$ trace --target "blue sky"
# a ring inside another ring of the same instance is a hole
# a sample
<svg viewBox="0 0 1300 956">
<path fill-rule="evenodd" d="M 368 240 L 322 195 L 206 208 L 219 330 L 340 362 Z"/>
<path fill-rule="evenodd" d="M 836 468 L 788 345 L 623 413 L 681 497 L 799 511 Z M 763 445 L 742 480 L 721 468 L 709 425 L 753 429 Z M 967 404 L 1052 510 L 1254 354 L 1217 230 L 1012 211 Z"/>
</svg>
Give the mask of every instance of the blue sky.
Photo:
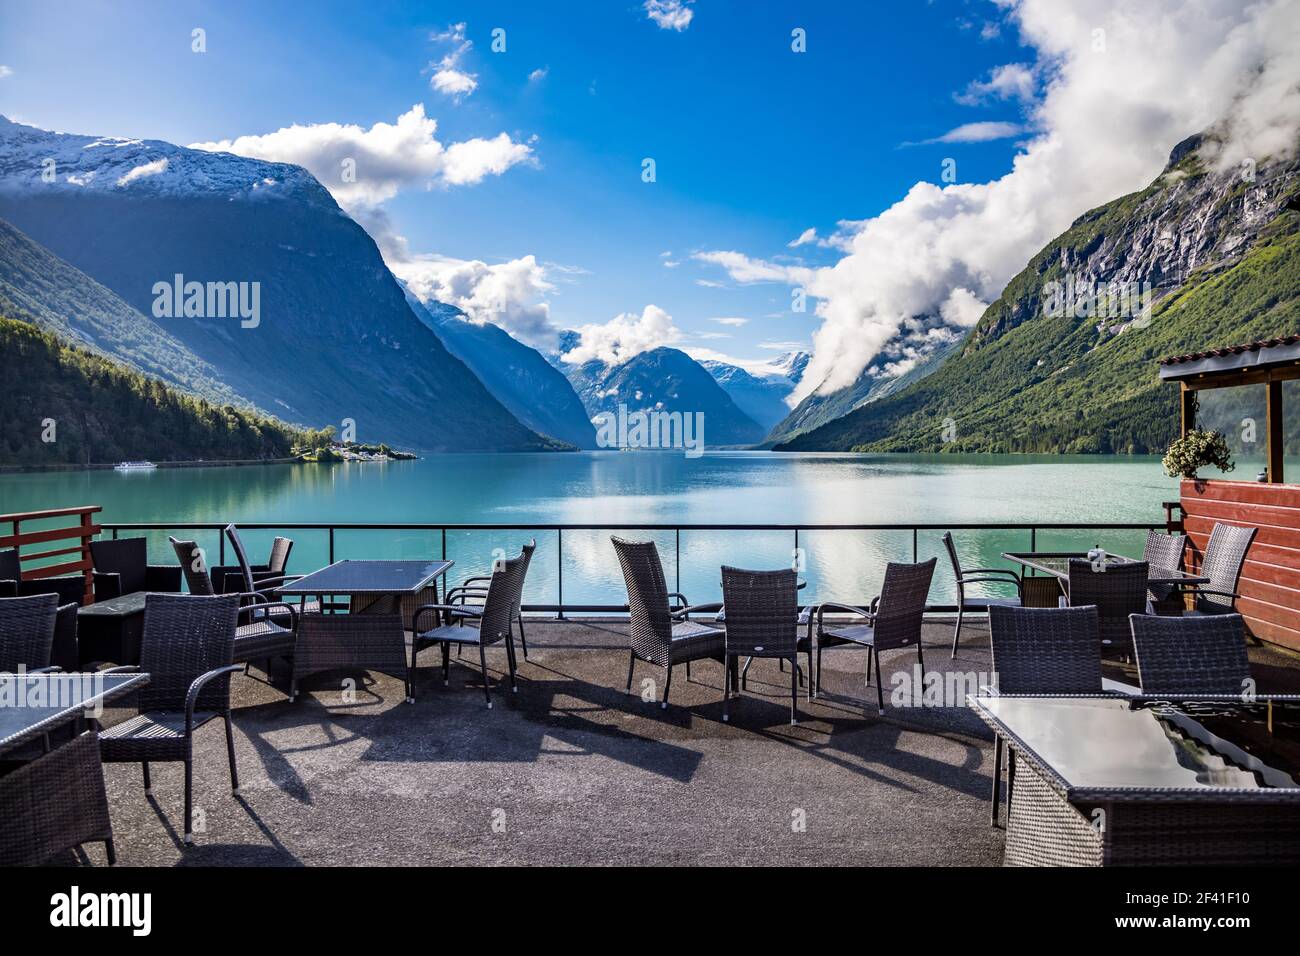
<svg viewBox="0 0 1300 956">
<path fill-rule="evenodd" d="M 825 237 L 840 219 L 866 219 L 891 206 L 917 181 L 939 182 L 944 158 L 955 158 L 958 182 L 984 182 L 1009 171 L 1017 139 L 910 146 L 971 122 L 1023 122 L 1023 104 L 1013 97 L 964 106 L 956 95 L 1000 65 L 1031 59 L 992 3 L 963 0 L 880 4 L 697 1 L 685 30 L 661 29 L 637 0 L 594 3 L 115 3 L 57 2 L 6 6 L 0 12 L 0 111 L 20 121 L 64 131 L 157 138 L 179 143 L 233 139 L 298 125 L 391 123 L 418 103 L 438 123 L 437 138 L 447 143 L 503 133 L 532 148 L 532 159 L 468 186 L 407 184 L 381 207 L 414 252 L 496 264 L 532 255 L 546 272 L 550 321 L 560 328 L 596 324 L 655 304 L 672 316 L 681 344 L 750 359 L 766 357 L 765 343 L 810 342 L 819 318 L 792 313 L 787 282 L 738 283 L 721 268 L 689 258 L 694 251 L 739 249 L 781 264 L 831 265 L 843 252 L 811 245 L 786 247 L 809 226 Z M 430 38 L 463 21 L 472 48 L 459 55 L 455 69 L 476 76 L 477 89 L 457 98 L 431 88 L 431 66 L 456 44 Z M 206 30 L 207 53 L 191 53 L 191 29 Z M 807 53 L 791 52 L 791 29 L 806 29 Z M 492 29 L 506 30 L 506 53 L 492 53 Z M 656 162 L 656 183 L 641 182 L 642 159 Z M 717 317 L 747 318 L 744 326 L 713 323 Z"/>
</svg>

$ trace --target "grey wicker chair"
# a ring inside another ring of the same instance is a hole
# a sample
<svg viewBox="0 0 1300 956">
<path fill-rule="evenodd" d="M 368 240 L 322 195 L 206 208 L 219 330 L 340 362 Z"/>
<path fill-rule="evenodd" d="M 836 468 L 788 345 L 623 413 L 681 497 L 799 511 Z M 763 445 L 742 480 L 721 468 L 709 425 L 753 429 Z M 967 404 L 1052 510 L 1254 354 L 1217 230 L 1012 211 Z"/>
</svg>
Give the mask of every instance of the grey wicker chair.
<svg viewBox="0 0 1300 956">
<path fill-rule="evenodd" d="M 1198 586 L 1194 592 L 1195 607 L 1186 613 L 1192 615 L 1233 614 L 1238 596 L 1237 589 L 1247 553 L 1259 529 L 1221 524 L 1216 524 L 1213 528 L 1200 565 L 1200 575 L 1210 579 L 1208 586 Z"/>
<path fill-rule="evenodd" d="M 279 578 L 287 575 L 288 560 L 294 543 L 291 538 L 277 537 L 273 539 L 267 562 L 262 564 L 250 564 L 249 568 L 257 582 L 269 578 Z M 209 568 L 211 578 L 217 593 L 242 590 L 244 583 L 243 569 L 239 564 L 213 566 Z"/>
<path fill-rule="evenodd" d="M 17 549 L 0 550 L 0 597 L 22 597 L 53 593 L 58 595 L 60 607 L 70 603 L 79 606 L 85 602 L 85 580 L 82 574 L 23 579 L 21 571 L 21 564 Z"/>
<path fill-rule="evenodd" d="M 286 603 L 269 601 L 262 592 L 231 592 L 241 603 L 233 650 L 233 661 L 245 665 L 245 673 L 252 661 L 265 661 L 268 675 L 271 661 L 278 656 L 292 658 L 295 651 L 299 618 L 296 609 Z M 190 593 L 199 596 L 215 596 L 214 583 L 204 562 L 203 552 L 194 541 L 168 538 L 177 556 Z"/>
<path fill-rule="evenodd" d="M 524 573 L 529 558 L 522 552 L 518 556 L 498 562 L 489 580 L 482 606 L 482 613 L 476 617 L 478 627 L 468 627 L 451 623 L 448 615 L 465 609 L 462 604 L 432 603 L 418 608 L 411 619 L 412 640 L 411 667 L 414 672 L 419 651 L 435 644 L 441 646 L 444 686 L 449 680 L 451 644 L 478 646 L 485 699 L 489 710 L 492 706 L 486 659 L 486 646 L 505 641 L 512 693 L 517 693 L 516 666 L 512 628 L 521 598 Z M 420 630 L 420 618 L 433 614 L 433 626 Z"/>
<path fill-rule="evenodd" d="M 172 565 L 149 565 L 147 558 L 147 542 L 145 538 L 123 538 L 89 542 L 93 566 L 94 594 L 98 602 L 130 593 L 146 592 L 179 593 L 181 586 L 181 570 Z"/>
<path fill-rule="evenodd" d="M 695 660 L 713 659 L 727 667 L 723 629 L 689 620 L 689 615 L 698 611 L 718 611 L 717 603 L 698 608 L 692 607 L 680 593 L 668 592 L 657 548 L 653 541 L 637 542 L 611 536 L 628 593 L 630 649 L 626 690 L 630 693 L 636 660 L 666 668 L 666 676 L 661 708 L 668 706 L 672 674 L 675 666 L 685 664 L 690 679 L 690 663 Z M 670 603 L 671 597 L 680 602 L 675 610 Z"/>
<path fill-rule="evenodd" d="M 293 581 L 300 579 L 302 575 L 273 574 L 268 564 L 268 571 L 263 573 L 255 569 L 249 562 L 246 550 L 235 524 L 231 523 L 226 526 L 224 531 L 235 555 L 244 593 L 259 592 L 272 598 L 279 597 L 278 588 Z M 305 613 L 321 611 L 318 601 L 308 601 L 300 604 L 298 609 Z M 284 556 L 287 562 L 288 551 Z M 273 558 L 275 548 L 273 543 Z"/>
<path fill-rule="evenodd" d="M 1094 571 L 1091 562 L 1085 559 L 1071 558 L 1068 569 L 1069 592 L 1068 607 L 1093 606 L 1097 608 L 1099 634 L 1102 647 L 1120 651 L 1127 655 L 1131 652 L 1130 614 L 1145 614 L 1149 608 L 1147 595 L 1149 568 L 1145 561 L 1106 565 L 1106 571 Z"/>
<path fill-rule="evenodd" d="M 1168 534 L 1149 529 L 1144 549 L 1143 558 L 1151 568 L 1175 571 L 1182 571 L 1187 538 L 1183 535 Z M 1179 599 L 1181 595 L 1176 585 L 1166 584 L 1148 584 L 1148 598 L 1154 604 L 1160 604 Z"/>
<path fill-rule="evenodd" d="M 993 673 L 998 694 L 1099 694 L 1103 689 L 1097 608 L 1093 606 L 1054 608 L 990 608 L 990 637 Z M 1004 741 L 1000 734 L 995 736 L 991 823 L 998 824 Z M 1008 804 L 1015 771 L 1008 760 Z"/>
<path fill-rule="evenodd" d="M 483 602 L 487 592 L 485 584 L 491 580 L 491 575 L 481 575 L 468 578 L 449 590 L 444 597 L 445 603 L 460 606 L 457 610 L 447 612 L 443 615 L 452 623 L 463 624 L 467 621 L 476 619 L 482 616 Z M 533 538 L 521 549 L 524 560 L 520 585 L 522 602 L 522 589 L 532 557 L 536 547 L 536 542 Z M 528 661 L 528 652 L 521 607 L 517 605 L 514 615 L 514 622 L 518 627 L 523 657 Z"/>
<path fill-rule="evenodd" d="M 152 793 L 149 762 L 183 762 L 185 766 L 184 843 L 193 843 L 192 820 L 193 735 L 200 727 L 219 718 L 224 720 L 232 791 L 239 792 L 230 705 L 230 675 L 241 668 L 232 659 L 239 605 L 238 595 L 206 596 L 151 594 L 147 595 L 140 667 L 116 668 L 112 671 L 143 671 L 150 675 L 150 683 L 138 693 L 138 714 L 100 732 L 102 759 L 106 762 L 142 762 L 145 792 Z"/>
<path fill-rule="evenodd" d="M 727 615 L 724 641 L 724 672 L 723 721 L 729 721 L 728 701 L 731 695 L 731 661 L 743 656 L 749 658 L 773 658 L 791 662 L 791 725 L 797 724 L 798 654 L 800 650 L 799 629 L 798 582 L 795 570 L 753 571 L 725 566 L 721 568 L 723 597 Z"/>
<path fill-rule="evenodd" d="M 1143 694 L 1196 695 L 1242 695 L 1247 693 L 1251 685 L 1243 619 L 1236 613 L 1200 617 L 1177 618 L 1133 615 L 1131 625 L 1140 682 Z"/>
<path fill-rule="evenodd" d="M 986 568 L 963 569 L 951 533 L 945 531 L 943 541 L 952 566 L 956 584 L 958 613 L 953 638 L 952 657 L 955 657 L 964 614 L 968 611 L 975 613 L 987 613 L 992 606 L 1021 606 L 1021 582 L 1019 574 L 1012 569 Z M 966 595 L 966 586 L 975 583 L 985 583 L 1016 586 L 1017 595 L 1013 598 L 1000 598 L 981 595 L 971 596 Z"/>
<path fill-rule="evenodd" d="M 24 597 L 0 598 L 0 673 L 17 673 L 20 669 L 29 672 L 57 670 L 51 663 L 58 613 L 58 598 L 54 593 Z"/>
<path fill-rule="evenodd" d="M 867 649 L 866 682 L 870 684 L 873 657 L 876 665 L 876 681 L 879 713 L 884 715 L 883 682 L 879 657 L 880 651 L 903 648 L 915 645 L 919 664 L 924 668 L 921 635 L 927 598 L 937 559 L 933 557 L 927 561 L 913 564 L 891 562 L 887 564 L 881 594 L 872 601 L 869 609 L 834 603 L 823 604 L 818 607 L 816 617 L 817 649 L 817 693 L 820 694 L 821 656 L 825 648 L 845 645 L 861 647 Z M 824 615 L 827 610 L 846 612 L 863 619 L 864 623 L 855 623 L 844 626 L 826 626 Z"/>
</svg>

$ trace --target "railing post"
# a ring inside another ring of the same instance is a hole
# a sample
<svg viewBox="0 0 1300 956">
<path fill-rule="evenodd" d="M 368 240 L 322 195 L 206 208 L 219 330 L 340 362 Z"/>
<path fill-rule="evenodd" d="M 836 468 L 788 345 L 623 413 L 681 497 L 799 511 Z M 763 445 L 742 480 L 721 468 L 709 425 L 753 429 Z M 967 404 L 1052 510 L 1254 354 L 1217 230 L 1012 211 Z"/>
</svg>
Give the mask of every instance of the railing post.
<svg viewBox="0 0 1300 956">
<path fill-rule="evenodd" d="M 444 526 L 441 530 L 441 556 L 442 560 L 447 560 L 447 530 Z"/>
<path fill-rule="evenodd" d="M 216 530 L 218 535 L 219 551 L 219 556 L 218 565 L 225 566 L 225 537 L 222 529 L 219 526 Z"/>
<path fill-rule="evenodd" d="M 680 527 L 675 530 L 675 591 L 680 595 L 681 591 L 680 574 Z"/>
<path fill-rule="evenodd" d="M 335 561 L 335 528 L 331 525 L 328 530 L 328 563 L 332 565 Z"/>
<path fill-rule="evenodd" d="M 913 527 L 912 532 L 912 563 L 917 563 L 918 559 L 918 528 Z"/>
<path fill-rule="evenodd" d="M 562 529 L 557 528 L 557 576 L 558 590 L 557 613 L 557 620 L 564 620 L 563 573 Z"/>
<path fill-rule="evenodd" d="M 1031 526 L 1031 545 L 1030 549 L 1031 553 L 1036 552 L 1037 548 L 1036 541 L 1036 528 Z M 1031 568 L 1027 570 L 1030 576 L 1036 576 L 1036 571 Z"/>
<path fill-rule="evenodd" d="M 90 528 L 93 524 L 90 511 L 81 515 L 81 544 L 80 556 L 82 561 L 86 563 L 83 573 L 84 587 L 83 600 L 86 605 L 94 603 L 93 570 L 91 565 L 90 542 L 91 535 Z"/>
</svg>

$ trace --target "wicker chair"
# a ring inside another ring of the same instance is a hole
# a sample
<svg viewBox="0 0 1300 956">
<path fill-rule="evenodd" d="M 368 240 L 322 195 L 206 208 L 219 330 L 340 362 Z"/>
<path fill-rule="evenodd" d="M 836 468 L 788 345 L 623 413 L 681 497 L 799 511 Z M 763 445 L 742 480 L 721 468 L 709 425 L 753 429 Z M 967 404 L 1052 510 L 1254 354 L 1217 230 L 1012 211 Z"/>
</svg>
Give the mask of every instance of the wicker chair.
<svg viewBox="0 0 1300 956">
<path fill-rule="evenodd" d="M 230 595 L 238 598 L 241 606 L 233 647 L 233 662 L 245 664 L 245 672 L 252 661 L 267 661 L 266 669 L 269 674 L 270 662 L 276 656 L 292 658 L 295 650 L 298 619 L 294 608 L 287 604 L 268 601 L 264 594 L 255 591 Z M 204 562 L 203 552 L 194 541 L 168 538 L 176 553 L 191 596 L 215 596 L 214 584 Z"/>
<path fill-rule="evenodd" d="M 125 594 L 141 592 L 179 593 L 181 586 L 181 570 L 172 565 L 149 565 L 147 558 L 147 542 L 145 538 L 127 538 L 114 540 L 91 541 L 89 545 L 92 557 L 94 594 L 97 601 L 108 600 Z"/>
<path fill-rule="evenodd" d="M 0 673 L 17 673 L 20 669 L 27 672 L 58 670 L 51 662 L 58 612 L 58 598 L 54 593 L 24 597 L 0 598 Z"/>
<path fill-rule="evenodd" d="M 277 536 L 273 541 L 267 562 L 263 564 L 250 564 L 249 569 L 258 583 L 265 579 L 276 579 L 286 576 L 288 561 L 294 543 L 292 539 Z M 245 585 L 243 568 L 239 564 L 210 567 L 210 574 L 217 593 L 242 590 Z"/>
<path fill-rule="evenodd" d="M 824 648 L 846 645 L 867 649 L 866 682 L 870 684 L 874 656 L 877 674 L 876 681 L 879 713 L 884 715 L 883 676 L 880 670 L 879 652 L 916 645 L 919 664 L 924 668 L 921 635 L 926 602 L 937 559 L 932 558 L 927 561 L 914 564 L 888 562 L 881 592 L 866 610 L 852 606 L 833 603 L 822 604 L 817 608 L 816 621 L 818 661 L 816 683 L 820 695 L 821 655 Z M 827 610 L 846 612 L 863 619 L 865 623 L 827 627 L 823 618 Z"/>
<path fill-rule="evenodd" d="M 667 708 L 673 668 L 680 664 L 686 664 L 688 680 L 690 661 L 711 658 L 727 666 L 724 630 L 689 620 L 690 613 L 705 610 L 716 612 L 718 604 L 698 608 L 690 606 L 682 594 L 668 592 L 657 548 L 653 541 L 635 542 L 612 536 L 611 540 L 618 558 L 628 593 L 630 645 L 628 676 L 626 688 L 630 693 L 636 660 L 667 668 L 661 707 Z M 669 598 L 676 598 L 680 605 L 674 611 Z"/>
<path fill-rule="evenodd" d="M 1187 538 L 1185 535 L 1166 534 L 1153 530 L 1149 530 L 1144 548 L 1143 559 L 1152 568 L 1174 571 L 1182 571 Z M 1148 584 L 1148 598 L 1154 604 L 1166 602 L 1180 595 L 1176 585 L 1168 584 Z"/>
<path fill-rule="evenodd" d="M 82 574 L 23 579 L 19 555 L 16 549 L 0 550 L 0 597 L 25 597 L 40 594 L 57 593 L 61 609 L 65 604 L 83 605 L 85 595 L 85 580 Z"/>
<path fill-rule="evenodd" d="M 492 706 L 486 662 L 486 646 L 505 641 L 512 692 L 517 693 L 516 666 L 512 628 L 521 598 L 523 582 L 528 556 L 522 552 L 518 556 L 499 562 L 489 579 L 482 606 L 482 613 L 475 618 L 478 628 L 449 623 L 448 615 L 463 610 L 462 604 L 432 603 L 418 608 L 411 619 L 412 640 L 411 667 L 414 672 L 418 651 L 436 644 L 441 646 L 444 686 L 449 680 L 451 644 L 466 644 L 478 647 L 486 703 L 490 710 Z M 420 617 L 433 613 L 433 626 L 420 631 Z"/>
<path fill-rule="evenodd" d="M 952 657 L 955 658 L 964 613 L 968 611 L 976 613 L 987 613 L 992 606 L 1020 606 L 1022 602 L 1020 594 L 1021 582 L 1019 574 L 1011 569 L 983 568 L 963 569 L 951 533 L 946 531 L 942 538 L 952 566 L 957 590 L 958 612 L 953 638 Z M 968 597 L 965 590 L 966 584 L 987 583 L 1005 585 L 1015 584 L 1017 596 L 1013 598 L 1002 598 L 983 596 Z"/>
<path fill-rule="evenodd" d="M 488 592 L 484 582 L 489 582 L 492 577 L 479 575 L 465 579 L 461 584 L 449 590 L 445 596 L 445 603 L 460 606 L 458 610 L 448 612 L 444 615 L 450 622 L 463 624 L 468 620 L 473 620 L 482 616 L 483 600 Z M 524 659 L 529 660 L 521 606 L 515 608 L 514 621 L 520 631 L 520 642 Z M 521 549 L 524 559 L 522 575 L 525 580 L 531 559 L 536 547 L 536 542 L 533 538 Z M 524 581 L 521 579 L 521 596 Z"/>
<path fill-rule="evenodd" d="M 1186 612 L 1192 616 L 1234 613 L 1238 585 L 1246 555 L 1258 529 L 1220 524 L 1216 524 L 1212 531 L 1200 565 L 1200 575 L 1210 579 L 1209 586 L 1198 586 L 1195 591 L 1195 609 Z"/>
<path fill-rule="evenodd" d="M 791 664 L 791 725 L 797 724 L 797 693 L 800 614 L 797 597 L 798 577 L 795 570 L 753 571 L 724 566 L 721 570 L 723 597 L 727 615 L 724 642 L 724 674 L 723 721 L 729 720 L 728 703 L 731 693 L 731 661 L 740 657 L 788 660 Z"/>
<path fill-rule="evenodd" d="M 1248 692 L 1250 677 L 1243 620 L 1239 614 L 1222 614 L 1213 616 L 1180 618 L 1135 615 L 1130 619 L 1141 688 L 1144 694 L 1198 695 L 1242 695 Z"/>
<path fill-rule="evenodd" d="M 232 791 L 239 792 L 230 709 L 230 674 L 240 669 L 232 658 L 240 600 L 237 595 L 209 596 L 148 594 L 147 598 L 140 667 L 114 668 L 115 672 L 140 670 L 150 675 L 150 683 L 138 693 L 138 714 L 99 733 L 104 762 L 142 762 L 145 793 L 152 793 L 149 764 L 155 761 L 184 762 L 185 768 L 184 843 L 192 843 L 192 777 L 193 733 L 200 727 L 218 718 L 224 719 Z"/>
<path fill-rule="evenodd" d="M 1103 692 L 1097 607 L 1081 606 L 1054 609 L 994 607 L 990 609 L 990 637 L 993 671 L 998 694 L 1097 694 Z M 995 739 L 991 824 L 998 825 L 1000 790 L 1004 741 L 1000 734 Z M 1015 770 L 1008 761 L 1008 804 Z"/>
<path fill-rule="evenodd" d="M 1126 655 L 1131 652 L 1130 614 L 1145 614 L 1148 610 L 1147 595 L 1149 567 L 1145 561 L 1106 565 L 1105 571 L 1094 571 L 1091 562 L 1085 559 L 1071 558 L 1068 570 L 1069 590 L 1068 607 L 1093 606 L 1097 608 L 1099 634 L 1102 648 L 1120 649 Z"/>
</svg>

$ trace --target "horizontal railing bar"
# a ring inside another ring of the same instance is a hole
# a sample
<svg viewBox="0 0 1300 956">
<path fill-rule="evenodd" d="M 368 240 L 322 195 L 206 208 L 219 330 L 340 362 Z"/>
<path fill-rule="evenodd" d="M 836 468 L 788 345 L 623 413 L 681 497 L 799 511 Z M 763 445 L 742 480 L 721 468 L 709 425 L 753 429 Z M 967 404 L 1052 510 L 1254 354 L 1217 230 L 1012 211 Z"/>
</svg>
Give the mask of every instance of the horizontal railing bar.
<svg viewBox="0 0 1300 956">
<path fill-rule="evenodd" d="M 629 605 L 577 604 L 566 604 L 562 606 L 554 604 L 525 604 L 520 606 L 523 612 L 556 613 L 562 610 L 566 612 L 599 613 L 629 613 Z M 940 613 L 947 612 L 956 613 L 957 609 L 956 605 L 936 604 L 927 604 L 926 611 Z M 869 599 L 855 602 L 836 601 L 837 604 L 849 603 L 863 608 L 870 604 Z M 696 618 L 707 617 L 710 612 L 698 612 Z M 835 617 L 848 616 L 836 612 Z M 811 605 L 817 607 L 817 601 Z"/>
<path fill-rule="evenodd" d="M 1144 530 L 1163 527 L 1164 521 L 1149 522 L 965 523 L 878 524 L 676 524 L 626 522 L 605 524 L 538 523 L 428 524 L 261 522 L 237 522 L 239 530 L 317 530 L 356 531 L 379 530 L 410 531 L 464 530 L 469 531 L 513 530 L 600 531 L 635 530 L 690 531 L 878 531 L 1011 530 L 1047 529 L 1052 530 Z M 227 523 L 159 522 L 155 523 L 101 523 L 103 530 L 223 530 Z"/>
</svg>

